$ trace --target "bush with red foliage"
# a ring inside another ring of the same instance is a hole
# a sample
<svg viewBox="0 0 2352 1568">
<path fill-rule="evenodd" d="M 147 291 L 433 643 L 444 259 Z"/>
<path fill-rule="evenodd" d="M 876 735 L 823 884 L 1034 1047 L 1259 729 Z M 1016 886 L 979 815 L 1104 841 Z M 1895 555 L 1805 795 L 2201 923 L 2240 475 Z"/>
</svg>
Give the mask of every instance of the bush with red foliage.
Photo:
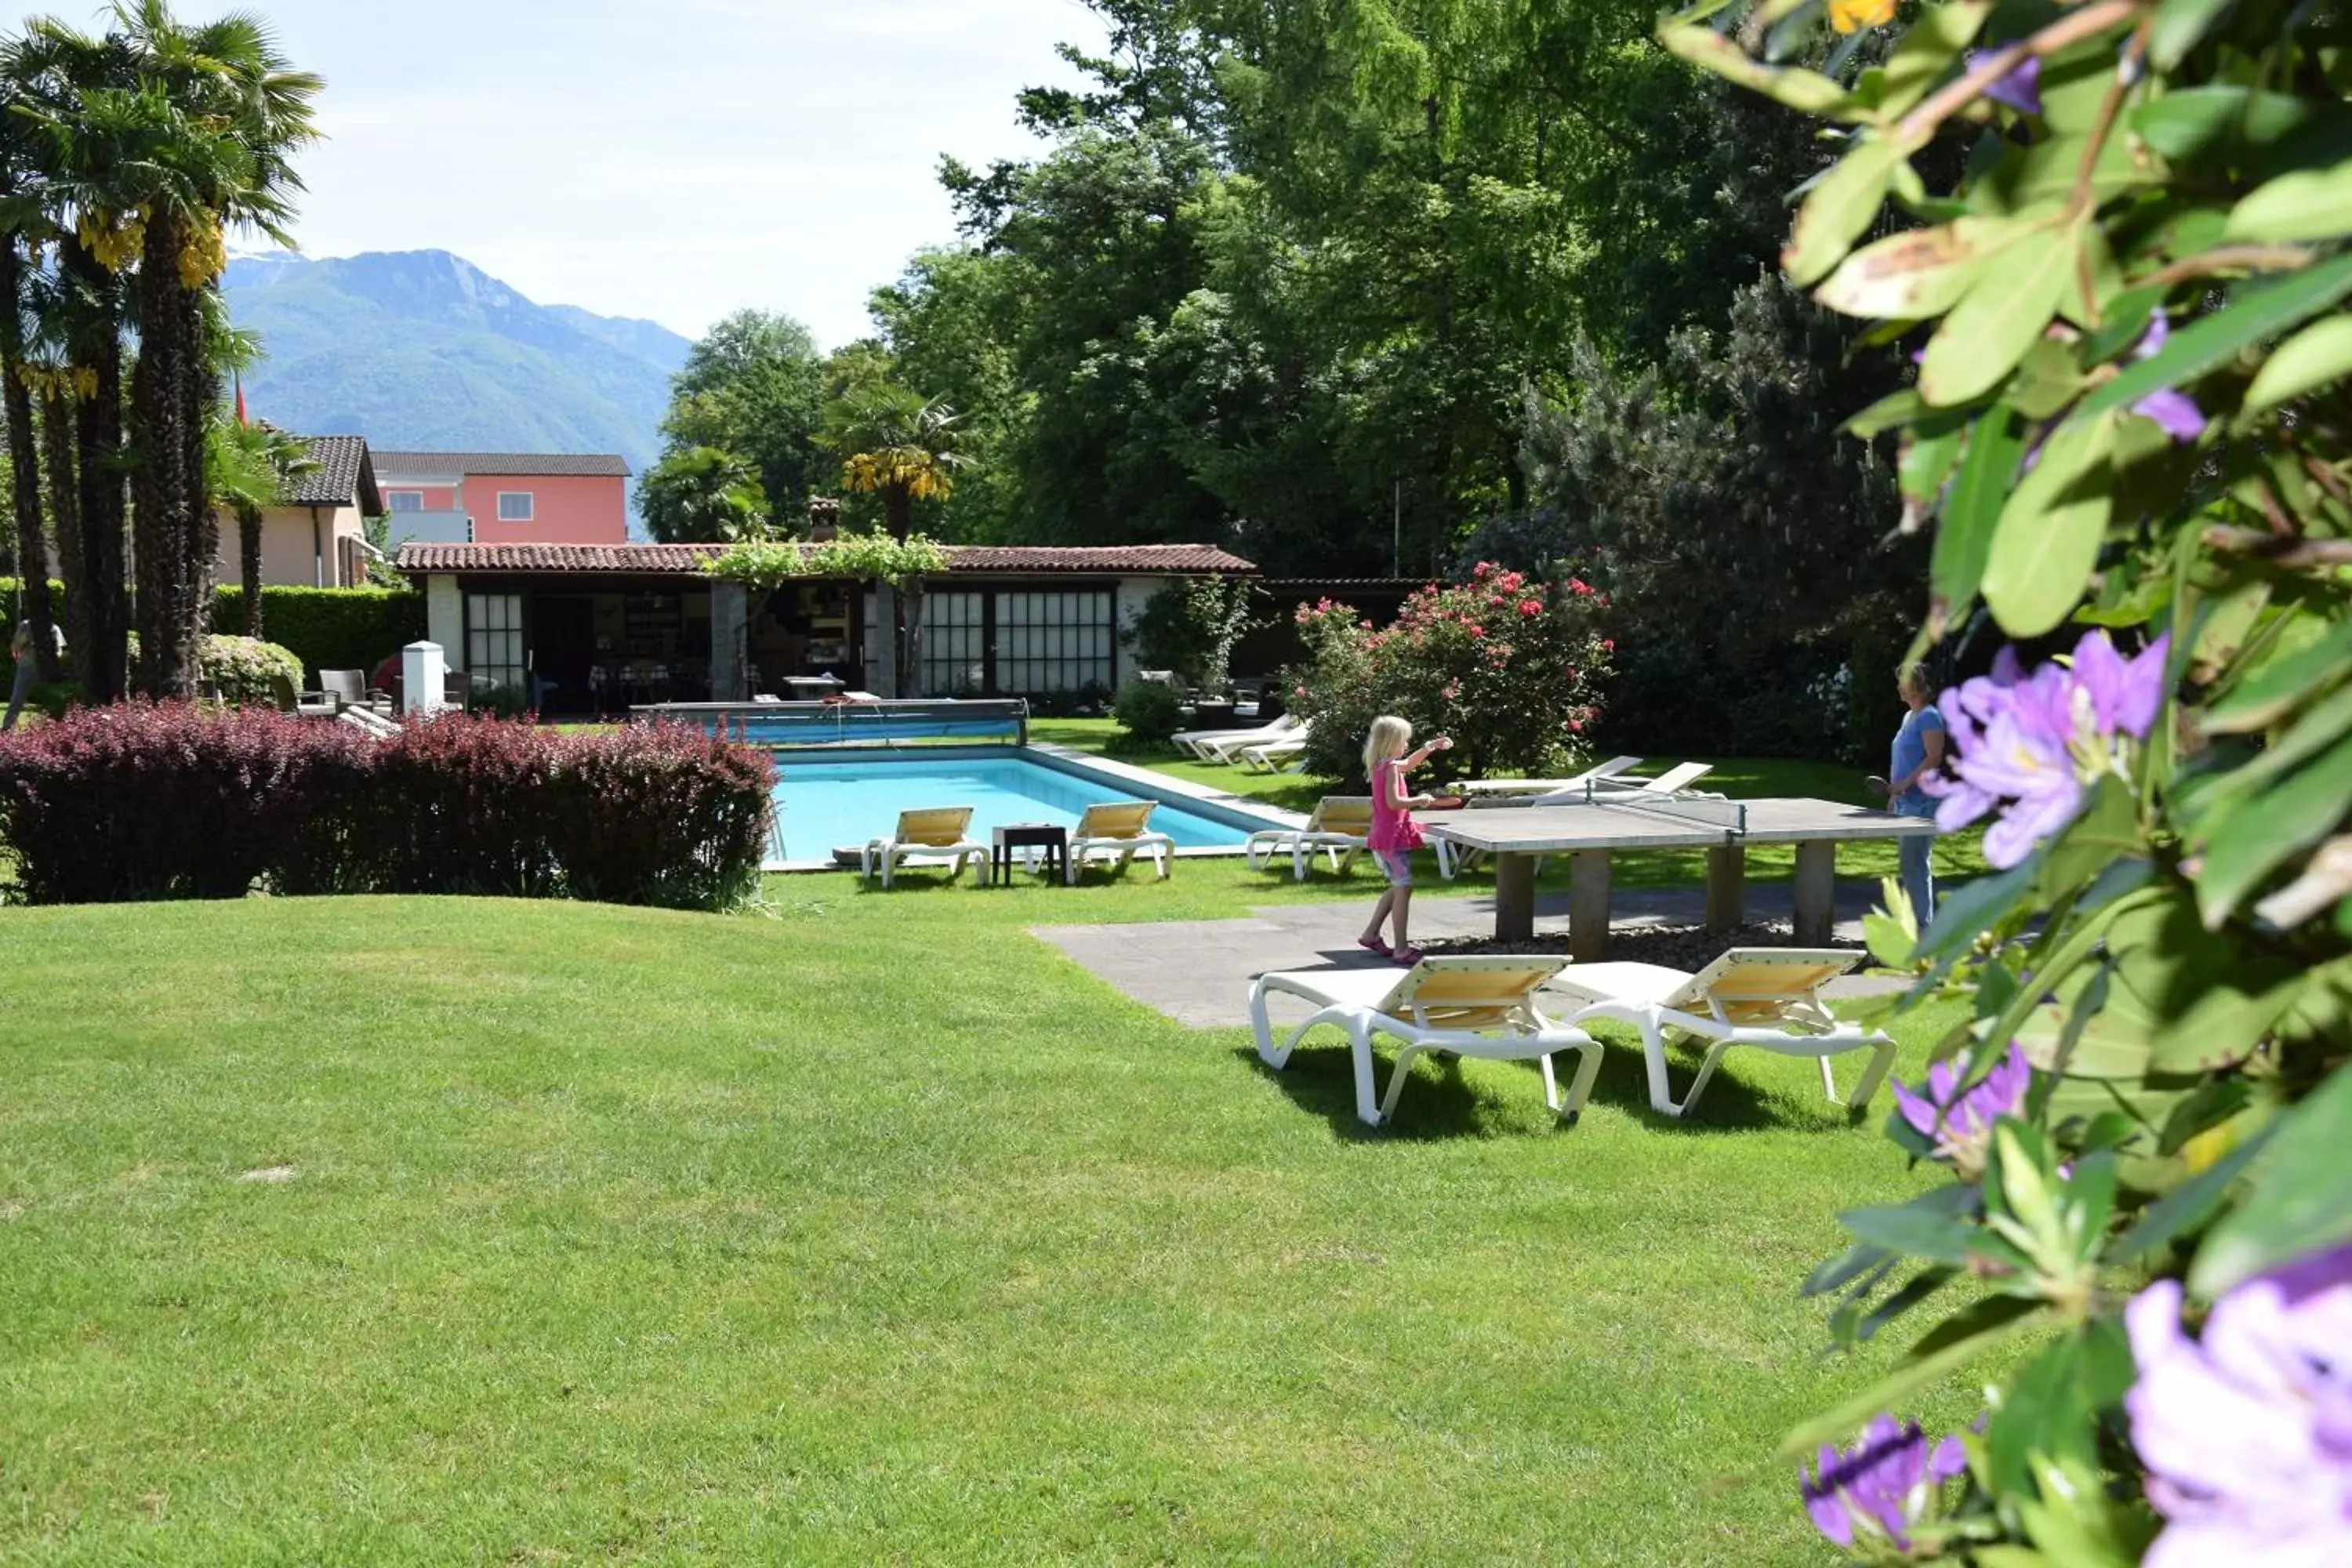
<svg viewBox="0 0 2352 1568">
<path fill-rule="evenodd" d="M 373 742 L 353 729 L 266 712 L 135 703 L 78 710 L 62 721 L 0 737 L 0 837 L 16 858 L 16 898 L 36 904 L 243 895 L 258 884 L 278 893 L 481 893 L 719 910 L 740 900 L 755 888 L 767 841 L 772 768 L 763 754 L 689 731 L 651 727 L 572 736 L 495 719 L 453 715 L 413 721 L 389 741 Z"/>
</svg>

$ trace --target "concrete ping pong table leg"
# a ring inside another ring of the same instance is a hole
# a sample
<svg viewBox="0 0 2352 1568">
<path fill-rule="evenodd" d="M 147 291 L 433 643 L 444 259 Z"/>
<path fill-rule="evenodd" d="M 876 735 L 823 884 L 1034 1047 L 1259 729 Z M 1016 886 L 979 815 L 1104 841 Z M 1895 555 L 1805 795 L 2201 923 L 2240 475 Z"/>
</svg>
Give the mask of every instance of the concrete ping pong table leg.
<svg viewBox="0 0 2352 1568">
<path fill-rule="evenodd" d="M 1735 931 L 1746 923 L 1745 880 L 1745 848 L 1740 845 L 1726 845 L 1707 849 L 1706 907 L 1706 927 L 1711 933 Z"/>
<path fill-rule="evenodd" d="M 1611 932 L 1611 855 L 1606 849 L 1575 851 L 1571 857 L 1570 900 L 1570 951 L 1573 962 L 1594 963 L 1607 959 Z"/>
<path fill-rule="evenodd" d="M 1532 940 L 1535 907 L 1536 855 L 1498 852 L 1494 858 L 1496 876 L 1495 938 L 1500 942 L 1524 942 Z"/>
<path fill-rule="evenodd" d="M 1798 946 L 1822 946 L 1831 940 L 1834 920 L 1835 874 L 1835 844 L 1832 841 L 1811 841 L 1797 844 L 1794 887 L 1794 941 Z"/>
</svg>

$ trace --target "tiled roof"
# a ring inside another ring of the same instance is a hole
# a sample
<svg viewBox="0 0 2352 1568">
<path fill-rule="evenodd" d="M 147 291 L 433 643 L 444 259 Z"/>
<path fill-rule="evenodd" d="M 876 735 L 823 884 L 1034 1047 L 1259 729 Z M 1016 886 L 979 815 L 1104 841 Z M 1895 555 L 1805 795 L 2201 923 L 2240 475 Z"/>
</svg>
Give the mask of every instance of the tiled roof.
<svg viewBox="0 0 2352 1568">
<path fill-rule="evenodd" d="M 457 473 L 469 476 L 594 477 L 629 477 L 631 470 L 625 458 L 609 454 L 536 454 L 457 452 L 394 451 L 380 449 L 373 454 L 378 469 L 402 475 L 419 473 Z"/>
<path fill-rule="evenodd" d="M 693 574 L 722 550 L 712 544 L 587 545 L 550 543 L 453 544 L 410 542 L 402 545 L 396 561 L 406 573 L 588 573 Z M 1244 574 L 1255 570 L 1250 563 L 1213 547 L 1192 545 L 1100 547 L 950 547 L 950 570 L 954 573 L 1138 574 L 1160 573 L 1197 574 Z"/>
<path fill-rule="evenodd" d="M 298 477 L 286 494 L 287 504 L 308 506 L 359 505 L 370 514 L 383 510 L 380 500 L 374 497 L 375 486 L 366 439 L 357 436 L 322 436 L 304 438 L 310 457 L 318 467 Z"/>
<path fill-rule="evenodd" d="M 1054 572 L 1130 574 L 1163 573 L 1234 574 L 1255 572 L 1254 563 L 1213 546 L 1192 544 L 1162 544 L 1088 547 L 1024 547 L 966 546 L 950 548 L 951 570 L 958 572 Z"/>
</svg>

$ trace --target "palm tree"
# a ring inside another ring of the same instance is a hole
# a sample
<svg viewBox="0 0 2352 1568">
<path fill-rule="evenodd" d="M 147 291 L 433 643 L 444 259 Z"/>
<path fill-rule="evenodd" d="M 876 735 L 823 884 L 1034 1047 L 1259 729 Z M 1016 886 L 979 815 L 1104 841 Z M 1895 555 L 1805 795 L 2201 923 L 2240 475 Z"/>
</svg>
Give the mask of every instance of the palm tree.
<svg viewBox="0 0 2352 1568">
<path fill-rule="evenodd" d="M 296 478 L 317 468 L 306 442 L 270 425 L 240 423 L 225 409 L 216 409 L 208 425 L 205 469 L 208 510 L 216 520 L 221 511 L 232 515 L 238 524 L 240 573 L 244 603 L 244 636 L 257 638 L 265 635 L 261 575 L 262 528 L 266 509 L 281 503 Z"/>
<path fill-rule="evenodd" d="M 317 137 L 311 102 L 323 85 L 317 76 L 292 71 L 258 19 L 236 14 L 194 28 L 182 26 L 163 0 L 118 0 L 114 17 L 132 62 L 136 87 L 85 95 L 82 132 L 116 152 L 117 164 L 141 237 L 137 296 L 140 354 L 132 386 L 143 687 L 157 697 L 192 694 L 218 539 L 205 477 L 206 431 L 219 397 L 219 374 L 206 342 L 230 226 L 248 226 L 290 243 L 283 228 L 300 183 L 290 163 L 293 152 Z"/>
<path fill-rule="evenodd" d="M 50 563 L 43 527 L 38 464 L 31 389 L 26 377 L 27 319 L 32 301 L 27 293 L 29 239 L 37 230 L 38 208 L 24 191 L 31 173 L 22 120 L 13 114 L 0 115 L 0 405 L 5 405 L 5 426 L 24 611 L 32 626 L 35 658 L 43 682 L 53 684 L 61 678 L 53 634 L 58 614 L 49 591 Z"/>
<path fill-rule="evenodd" d="M 37 201 L 41 231 L 57 252 L 42 320 L 54 339 L 59 362 L 45 384 L 44 406 L 52 492 L 70 487 L 69 504 L 56 505 L 72 654 L 85 693 L 94 701 L 112 701 L 125 693 L 129 619 L 125 599 L 125 462 L 122 448 L 123 286 L 110 262 L 125 254 L 124 237 L 111 215 L 124 210 L 101 149 L 80 134 L 79 109 L 85 95 L 128 79 L 127 58 L 113 39 L 93 38 L 55 20 L 36 20 L 0 51 L 0 82 L 21 122 L 25 167 L 19 198 Z M 60 420 L 70 423 L 70 461 L 58 461 Z"/>
<path fill-rule="evenodd" d="M 825 410 L 823 439 L 844 461 L 844 486 L 856 492 L 879 492 L 892 538 L 904 542 L 911 531 L 914 501 L 947 499 L 952 490 L 954 473 L 970 460 L 956 449 L 961 416 L 942 400 L 930 398 L 879 374 L 856 378 Z"/>
</svg>

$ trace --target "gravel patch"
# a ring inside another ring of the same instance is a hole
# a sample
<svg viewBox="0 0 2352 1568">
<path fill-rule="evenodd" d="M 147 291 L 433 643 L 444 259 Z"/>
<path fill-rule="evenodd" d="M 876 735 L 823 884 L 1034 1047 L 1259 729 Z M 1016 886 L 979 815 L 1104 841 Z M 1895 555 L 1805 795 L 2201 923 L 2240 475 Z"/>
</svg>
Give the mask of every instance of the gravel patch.
<svg viewBox="0 0 2352 1568">
<path fill-rule="evenodd" d="M 1643 963 L 1696 973 L 1734 947 L 1786 947 L 1795 945 L 1791 925 L 1758 921 L 1731 931 L 1711 931 L 1702 925 L 1656 926 L 1618 930 L 1611 935 L 1609 961 Z M 1433 954 L 1511 953 L 1568 956 L 1569 934 L 1562 931 L 1540 934 L 1527 942 L 1507 942 L 1487 939 L 1437 939 L 1415 944 Z M 1861 942 L 1832 938 L 1827 948 L 1864 952 Z"/>
</svg>

